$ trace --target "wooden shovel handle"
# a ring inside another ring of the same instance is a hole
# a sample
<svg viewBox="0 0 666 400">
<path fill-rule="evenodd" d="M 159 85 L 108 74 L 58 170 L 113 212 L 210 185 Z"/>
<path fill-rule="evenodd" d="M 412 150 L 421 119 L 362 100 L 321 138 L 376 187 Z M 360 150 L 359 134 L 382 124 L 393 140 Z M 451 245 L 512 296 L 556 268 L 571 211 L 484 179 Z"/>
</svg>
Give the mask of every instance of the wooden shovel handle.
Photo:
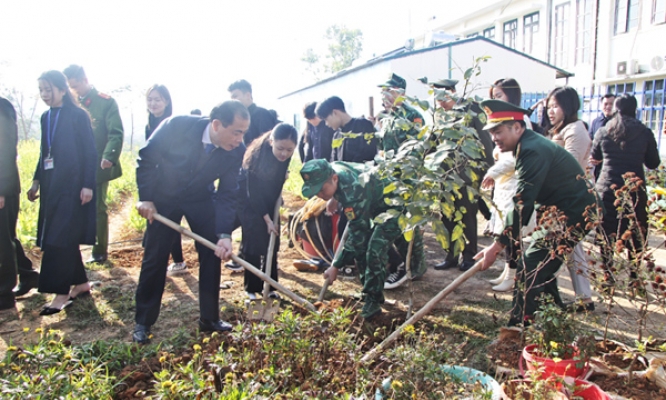
<svg viewBox="0 0 666 400">
<path fill-rule="evenodd" d="M 268 282 L 279 291 L 297 303 L 300 304 L 310 310 L 316 312 L 314 305 L 294 293 L 274 280 L 264 274 L 258 269 L 247 262 L 234 255 L 231 256 L 233 261 L 241 265 L 247 270 L 264 281 Z M 214 251 L 217 250 L 217 246 L 203 237 L 184 228 L 180 225 L 157 213 L 154 213 L 153 217 L 157 221 L 179 232 L 183 235 L 187 236 Z"/>
</svg>

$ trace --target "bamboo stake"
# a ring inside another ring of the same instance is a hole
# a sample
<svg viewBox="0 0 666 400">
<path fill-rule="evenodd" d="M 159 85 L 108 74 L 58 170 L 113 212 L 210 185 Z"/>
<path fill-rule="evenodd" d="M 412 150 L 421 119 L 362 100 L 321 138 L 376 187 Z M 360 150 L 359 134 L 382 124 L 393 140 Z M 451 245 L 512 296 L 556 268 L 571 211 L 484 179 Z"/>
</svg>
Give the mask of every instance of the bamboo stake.
<svg viewBox="0 0 666 400">
<path fill-rule="evenodd" d="M 406 321 L 399 327 L 393 333 L 377 346 L 372 349 L 361 358 L 361 363 L 366 363 L 373 360 L 375 358 L 387 347 L 400 337 L 401 333 L 407 326 L 412 325 L 421 319 L 432 310 L 434 306 L 456 289 L 460 285 L 478 272 L 482 265 L 483 260 L 480 260 L 471 268 L 459 276 L 450 284 L 441 291 L 427 303 L 417 312 L 411 318 Z"/>
<path fill-rule="evenodd" d="M 311 303 L 297 295 L 271 278 L 262 273 L 261 271 L 247 262 L 232 254 L 232 260 L 244 267 L 247 270 L 261 279 L 269 283 L 278 290 L 297 303 L 316 313 L 316 308 Z M 186 236 L 191 238 L 212 250 L 216 250 L 217 246 L 203 237 L 184 228 L 178 224 L 155 212 L 153 216 L 155 220 L 162 223 Z"/>
</svg>

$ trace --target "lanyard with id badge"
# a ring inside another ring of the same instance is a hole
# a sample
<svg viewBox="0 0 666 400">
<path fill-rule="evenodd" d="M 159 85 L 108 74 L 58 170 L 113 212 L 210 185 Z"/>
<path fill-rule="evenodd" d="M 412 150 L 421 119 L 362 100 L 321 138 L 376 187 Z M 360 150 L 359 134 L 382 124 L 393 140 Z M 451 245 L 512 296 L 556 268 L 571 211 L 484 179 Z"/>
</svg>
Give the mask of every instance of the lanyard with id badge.
<svg viewBox="0 0 666 400">
<path fill-rule="evenodd" d="M 51 155 L 51 150 L 53 138 L 55 134 L 60 112 L 61 110 L 59 109 L 56 114 L 54 123 L 52 131 L 51 126 L 51 110 L 49 110 L 47 117 L 47 133 L 46 137 L 47 141 L 48 153 L 47 157 L 43 161 L 43 166 L 44 170 L 50 170 L 54 169 L 54 161 Z"/>
</svg>

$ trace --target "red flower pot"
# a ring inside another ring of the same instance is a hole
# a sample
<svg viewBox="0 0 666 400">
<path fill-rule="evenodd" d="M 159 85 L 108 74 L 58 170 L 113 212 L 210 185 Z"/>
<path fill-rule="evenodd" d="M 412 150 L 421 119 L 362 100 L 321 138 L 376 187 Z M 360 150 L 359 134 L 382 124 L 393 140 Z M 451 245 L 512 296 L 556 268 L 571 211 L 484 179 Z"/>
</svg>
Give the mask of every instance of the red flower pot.
<svg viewBox="0 0 666 400">
<path fill-rule="evenodd" d="M 577 378 L 582 377 L 587 371 L 587 362 L 581 367 L 576 366 L 582 361 L 571 359 L 555 360 L 543 357 L 536 351 L 536 345 L 532 344 L 524 347 L 519 364 L 519 368 L 522 375 L 525 376 L 525 372 L 523 368 L 523 360 L 525 360 L 529 371 L 542 370 L 541 379 L 547 379 L 553 375 L 566 376 Z M 574 357 L 579 354 L 578 350 L 574 349 Z"/>
<path fill-rule="evenodd" d="M 605 392 L 601 388 L 595 384 L 581 379 L 576 379 L 573 381 L 574 385 L 573 393 L 572 395 L 576 398 L 580 398 L 583 400 L 611 400 L 610 396 Z M 566 383 L 569 383 L 568 378 Z"/>
</svg>

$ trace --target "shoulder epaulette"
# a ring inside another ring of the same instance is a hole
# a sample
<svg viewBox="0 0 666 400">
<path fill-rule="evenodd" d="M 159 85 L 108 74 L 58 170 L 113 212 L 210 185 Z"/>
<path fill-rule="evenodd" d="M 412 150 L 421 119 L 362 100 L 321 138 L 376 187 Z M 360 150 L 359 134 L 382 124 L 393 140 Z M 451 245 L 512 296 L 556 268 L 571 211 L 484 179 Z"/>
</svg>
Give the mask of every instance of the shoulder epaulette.
<svg viewBox="0 0 666 400">
<path fill-rule="evenodd" d="M 98 96 L 105 99 L 111 99 L 111 96 L 107 94 L 100 92 L 98 92 Z"/>
</svg>

